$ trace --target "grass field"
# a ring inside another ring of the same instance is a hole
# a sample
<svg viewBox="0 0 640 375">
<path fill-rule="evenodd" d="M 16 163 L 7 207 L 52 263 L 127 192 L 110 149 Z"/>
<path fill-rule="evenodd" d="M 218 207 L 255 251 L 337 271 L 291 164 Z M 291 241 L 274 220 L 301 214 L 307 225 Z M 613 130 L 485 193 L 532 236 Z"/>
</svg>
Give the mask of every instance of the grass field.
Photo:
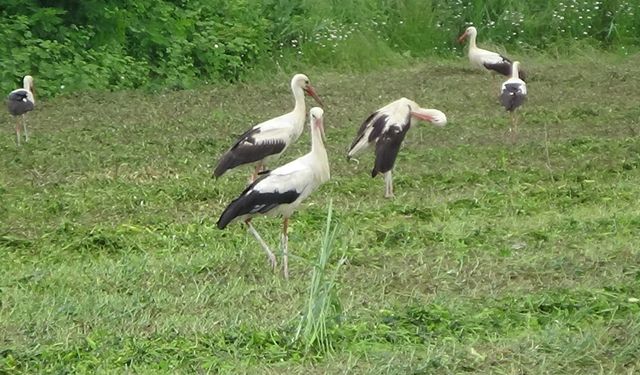
<svg viewBox="0 0 640 375">
<path fill-rule="evenodd" d="M 224 206 L 242 190 L 250 169 L 236 169 L 216 181 L 210 177 L 217 158 L 248 125 L 287 111 L 293 106 L 288 84 L 292 71 L 263 80 L 230 86 L 209 86 L 197 91 L 81 93 L 42 102 L 30 117 L 32 141 L 17 149 L 9 117 L 4 117 L 0 140 L 0 373 L 200 373 L 373 374 L 492 373 L 503 374 L 640 373 L 640 115 L 637 56 L 587 55 L 570 59 L 532 58 L 524 64 L 531 78 L 518 139 L 513 144 L 505 133 L 509 119 L 496 101 L 501 78 L 468 69 L 467 60 L 425 62 L 359 75 L 307 71 L 324 102 L 332 178 L 306 202 L 292 220 L 290 242 L 290 281 L 270 271 L 263 251 L 240 224 L 220 231 L 214 225 Z M 403 95 L 448 114 L 447 127 L 415 126 L 408 134 L 395 171 L 395 200 L 383 199 L 383 179 L 371 179 L 372 154 L 361 157 L 359 164 L 346 161 L 345 152 L 361 121 L 374 109 Z M 328 337 L 334 350 L 326 353 L 292 340 L 307 299 L 312 267 L 319 252 L 329 201 L 333 201 L 334 224 L 338 225 L 331 268 L 345 255 L 335 286 L 341 307 L 328 322 Z M 280 220 L 268 218 L 253 221 L 268 242 L 277 246 Z M 285 162 L 305 153 L 309 147 L 308 130 L 281 161 Z"/>
</svg>

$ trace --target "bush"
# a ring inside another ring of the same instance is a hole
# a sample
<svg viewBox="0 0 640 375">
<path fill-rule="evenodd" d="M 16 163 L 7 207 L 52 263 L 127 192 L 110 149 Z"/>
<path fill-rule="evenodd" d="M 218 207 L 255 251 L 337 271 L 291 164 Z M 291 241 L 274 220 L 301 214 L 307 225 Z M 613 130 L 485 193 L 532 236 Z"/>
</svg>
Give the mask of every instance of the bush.
<svg viewBox="0 0 640 375">
<path fill-rule="evenodd" d="M 28 73 L 36 76 L 40 95 L 48 96 L 83 89 L 118 89 L 142 87 L 190 87 L 200 80 L 233 81 L 241 79 L 254 68 L 269 69 L 275 64 L 286 67 L 314 64 L 337 69 L 362 70 L 391 63 L 408 56 L 444 56 L 461 53 L 455 39 L 467 25 L 473 24 L 479 28 L 481 42 L 505 45 L 511 50 L 523 47 L 541 49 L 569 45 L 576 40 L 601 48 L 627 50 L 640 46 L 640 3 L 629 0 L 540 1 L 520 2 L 501 0 L 398 0 L 355 0 L 347 2 L 324 0 L 193 0 L 189 1 L 167 0 L 99 0 L 85 1 L 5 0 L 0 15 L 0 56 L 0 84 L 5 93 L 14 88 L 22 76 Z"/>
</svg>

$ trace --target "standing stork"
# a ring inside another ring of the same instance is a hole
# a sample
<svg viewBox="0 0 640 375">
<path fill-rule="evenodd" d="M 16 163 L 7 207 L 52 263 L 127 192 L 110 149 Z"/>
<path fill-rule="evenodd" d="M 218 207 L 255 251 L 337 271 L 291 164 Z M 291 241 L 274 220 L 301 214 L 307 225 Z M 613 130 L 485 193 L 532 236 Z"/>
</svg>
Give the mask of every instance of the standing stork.
<svg viewBox="0 0 640 375">
<path fill-rule="evenodd" d="M 16 122 L 15 127 L 17 144 L 19 146 L 21 142 L 20 129 L 20 118 L 22 118 L 22 125 L 25 137 L 25 141 L 29 140 L 25 116 L 26 113 L 33 110 L 35 106 L 35 91 L 32 76 L 26 75 L 23 79 L 23 88 L 11 91 L 7 99 L 8 112 L 16 118 Z"/>
<path fill-rule="evenodd" d="M 362 123 L 348 152 L 348 159 L 375 144 L 375 152 L 376 156 L 374 166 L 371 174 L 373 178 L 380 173 L 384 174 L 385 186 L 385 198 L 393 198 L 392 170 L 402 142 L 414 119 L 428 121 L 437 126 L 443 127 L 447 121 L 446 114 L 436 109 L 423 109 L 415 102 L 406 98 L 401 98 L 379 109 L 373 113 Z"/>
<path fill-rule="evenodd" d="M 519 61 L 513 62 L 511 77 L 504 82 L 501 87 L 500 102 L 511 115 L 511 127 L 508 131 L 514 135 L 517 131 L 517 119 L 515 113 L 515 109 L 522 105 L 526 99 L 527 91 L 525 82 L 519 78 Z"/>
<path fill-rule="evenodd" d="M 328 157 L 323 141 L 324 136 L 323 111 L 320 107 L 315 107 L 310 110 L 311 144 L 311 151 L 305 155 L 291 162 L 263 174 L 243 191 L 240 196 L 231 202 L 221 215 L 217 223 L 218 228 L 223 229 L 231 222 L 235 220 L 243 220 L 268 256 L 271 266 L 275 271 L 276 265 L 276 259 L 269 247 L 251 224 L 251 219 L 259 214 L 276 215 L 283 215 L 283 230 L 281 240 L 281 245 L 283 253 L 283 270 L 285 278 L 288 278 L 288 220 L 300 204 L 306 198 L 323 183 L 329 180 L 330 176 Z"/>
<path fill-rule="evenodd" d="M 512 68 L 512 61 L 498 53 L 479 48 L 477 47 L 476 42 L 477 31 L 475 27 L 469 26 L 458 40 L 461 44 L 469 36 L 469 42 L 468 57 L 472 65 L 473 65 L 482 69 L 493 71 L 505 76 L 510 76 Z M 526 80 L 523 70 L 520 74 L 521 79 Z"/>
<path fill-rule="evenodd" d="M 293 143 L 297 140 L 303 131 L 306 113 L 305 106 L 305 93 L 311 96 L 322 106 L 322 102 L 316 93 L 307 76 L 303 74 L 295 74 L 291 81 L 291 88 L 295 101 L 295 105 L 293 111 L 254 126 L 243 134 L 239 138 L 227 152 L 220 159 L 213 173 L 214 177 L 219 177 L 228 170 L 249 163 L 256 163 L 255 170 L 252 175 L 251 181 L 255 180 L 260 171 L 264 168 L 265 164 L 277 158 Z"/>
</svg>

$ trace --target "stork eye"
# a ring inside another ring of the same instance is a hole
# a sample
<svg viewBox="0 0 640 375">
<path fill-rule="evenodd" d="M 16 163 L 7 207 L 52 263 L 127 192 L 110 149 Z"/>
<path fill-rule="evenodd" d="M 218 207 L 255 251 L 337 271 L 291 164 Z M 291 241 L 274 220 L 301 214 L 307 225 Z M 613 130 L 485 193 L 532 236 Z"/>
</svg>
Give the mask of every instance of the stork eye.
<svg viewBox="0 0 640 375">
<path fill-rule="evenodd" d="M 308 84 L 310 83 L 309 80 L 305 80 L 305 84 L 309 85 Z"/>
</svg>

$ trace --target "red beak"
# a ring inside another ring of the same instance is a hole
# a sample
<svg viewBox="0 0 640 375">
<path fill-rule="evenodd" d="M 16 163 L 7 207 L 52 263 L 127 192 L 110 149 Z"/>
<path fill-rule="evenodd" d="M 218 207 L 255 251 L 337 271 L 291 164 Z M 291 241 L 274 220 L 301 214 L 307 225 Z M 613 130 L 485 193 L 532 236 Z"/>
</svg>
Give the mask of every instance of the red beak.
<svg viewBox="0 0 640 375">
<path fill-rule="evenodd" d="M 433 117 L 422 113 L 411 111 L 411 114 L 412 116 L 422 120 L 431 122 L 433 121 Z"/>
<path fill-rule="evenodd" d="M 316 119 L 316 127 L 318 127 L 320 131 L 322 139 L 325 141 L 326 141 L 326 137 L 323 123 L 323 119 Z"/>
<path fill-rule="evenodd" d="M 315 91 L 315 89 L 309 83 L 304 89 L 305 93 L 310 96 L 314 98 L 317 103 L 320 104 L 321 107 L 324 107 L 324 105 L 322 101 L 319 97 Z"/>
<path fill-rule="evenodd" d="M 458 38 L 458 42 L 460 43 L 464 43 L 463 42 L 465 39 L 467 35 L 466 30 L 465 33 L 464 33 Z"/>
</svg>

